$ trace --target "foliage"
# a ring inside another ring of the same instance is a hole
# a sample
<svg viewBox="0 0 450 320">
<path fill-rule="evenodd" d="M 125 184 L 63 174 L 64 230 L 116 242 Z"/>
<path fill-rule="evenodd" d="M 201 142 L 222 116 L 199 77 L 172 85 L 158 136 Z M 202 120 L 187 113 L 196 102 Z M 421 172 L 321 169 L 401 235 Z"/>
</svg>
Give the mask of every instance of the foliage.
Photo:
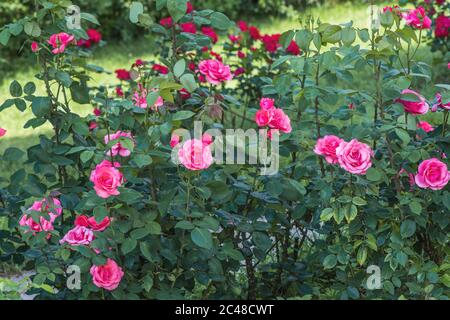
<svg viewBox="0 0 450 320">
<path fill-rule="evenodd" d="M 442 118 L 431 133 L 417 128 L 418 119 L 405 112 L 398 99 L 406 88 L 418 90 L 432 85 L 430 67 L 414 59 L 421 33 L 406 25 L 390 10 L 380 15 L 382 26 L 358 30 L 350 24 L 333 25 L 308 17 L 298 29 L 267 37 L 246 31 L 249 26 L 235 26 L 225 14 L 209 9 L 186 12 L 186 0 L 156 1 L 152 11 L 169 12 L 175 25 L 163 26 L 154 22 L 142 4 L 134 2 L 126 14 L 141 32 L 159 35 L 159 61 L 136 61 L 133 66 L 116 72 L 121 80 L 115 87 L 89 83 L 91 72 L 103 72 L 102 68 L 85 62 L 94 51 L 68 43 L 61 53 L 53 54 L 47 40 L 62 31 L 79 39 L 87 39 L 86 24 L 96 22 L 90 15 L 84 16 L 83 30 L 69 30 L 64 22 L 64 4 L 42 7 L 40 16 L 17 21 L 11 29 L 27 33 L 27 45 L 36 40 L 40 48 L 35 54 L 40 71 L 35 80 L 27 83 L 11 82 L 10 97 L 0 108 L 31 109 L 35 117 L 24 125 L 36 128 L 49 121 L 55 134 L 41 137 L 39 143 L 25 151 L 11 147 L 4 152 L 2 161 L 26 160 L 32 171 L 21 169 L 13 173 L 1 192 L 1 215 L 8 220 L 8 230 L 1 231 L 2 260 L 11 260 L 37 272 L 33 279 L 39 299 L 166 299 L 183 298 L 222 299 L 289 298 L 392 299 L 407 298 L 445 299 L 448 295 L 448 241 L 450 201 L 448 186 L 435 191 L 411 185 L 407 173 L 416 174 L 419 163 L 433 157 L 447 163 L 442 154 L 449 154 L 448 111 L 439 107 Z M 170 161 L 172 132 L 181 128 L 193 130 L 195 120 L 202 120 L 206 128 L 258 128 L 254 121 L 262 97 L 270 97 L 289 117 L 293 128 L 280 135 L 280 170 L 274 175 L 260 175 L 260 167 L 252 164 L 213 164 L 203 170 L 191 171 Z M 351 174 L 338 165 L 329 164 L 312 151 L 319 137 L 332 134 L 346 140 L 359 139 L 372 147 L 371 167 L 362 174 Z M 230 67 L 235 79 L 214 86 L 201 70 L 200 62 L 215 57 Z M 124 273 L 116 272 L 117 286 L 101 287 L 93 276 L 96 267 L 104 266 L 111 258 Z M 372 264 L 381 267 L 382 289 L 368 289 L 366 268 Z M 82 238 L 89 242 L 70 246 L 69 231 L 82 224 L 95 239 Z M 73 264 L 81 270 L 81 290 L 68 289 L 66 269 Z M 180 32 L 183 23 L 194 23 L 197 30 L 207 25 L 223 37 L 214 48 L 211 32 Z M 95 115 L 81 117 L 70 110 L 72 102 L 95 106 Z M 437 84 L 444 105 L 449 102 L 448 84 Z M 45 86 L 46 95 L 35 96 L 35 86 Z M 356 74 L 366 74 L 367 83 L 354 82 Z M 101 170 L 108 170 L 108 180 L 96 179 Z M 406 95 L 403 101 L 417 103 L 413 95 Z M 29 225 L 19 224 L 25 214 Z M 111 138 L 118 131 L 127 134 Z M 230 40 L 226 37 L 229 33 L 237 37 Z M 97 224 L 107 221 L 105 229 Z M 95 218 L 89 222 L 82 215 Z"/>
</svg>

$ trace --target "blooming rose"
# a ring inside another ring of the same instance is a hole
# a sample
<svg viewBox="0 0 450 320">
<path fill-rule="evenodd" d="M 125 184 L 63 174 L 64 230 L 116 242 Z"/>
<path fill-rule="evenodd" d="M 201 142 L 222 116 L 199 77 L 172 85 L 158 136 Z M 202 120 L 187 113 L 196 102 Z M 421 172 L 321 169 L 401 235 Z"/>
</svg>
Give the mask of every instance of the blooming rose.
<svg viewBox="0 0 450 320">
<path fill-rule="evenodd" d="M 178 145 L 180 141 L 180 137 L 177 135 L 176 134 L 172 134 L 171 138 L 170 143 L 171 148 L 173 148 Z"/>
<path fill-rule="evenodd" d="M 269 127 L 273 129 L 277 129 L 285 133 L 290 133 L 292 130 L 289 117 L 285 114 L 283 110 L 279 108 L 275 108 L 268 111 L 272 113 L 270 122 L 269 123 Z"/>
<path fill-rule="evenodd" d="M 168 16 L 170 17 L 162 18 L 159 23 L 163 26 L 167 28 L 169 28 L 173 26 L 173 22 L 172 17 Z"/>
<path fill-rule="evenodd" d="M 6 136 L 5 135 L 7 132 L 8 131 L 3 128 L 0 128 L 0 137 Z"/>
<path fill-rule="evenodd" d="M 20 220 L 19 223 L 20 226 L 28 227 L 30 232 L 31 231 L 34 235 L 36 232 L 46 231 L 50 231 L 54 229 L 53 226 L 52 222 L 48 220 L 43 217 L 39 217 L 39 222 L 35 222 L 32 217 L 25 214 L 24 214 Z"/>
<path fill-rule="evenodd" d="M 37 52 L 39 49 L 39 44 L 37 42 L 33 41 L 31 44 L 31 48 L 32 52 Z"/>
<path fill-rule="evenodd" d="M 237 24 L 239 28 L 242 32 L 244 32 L 248 31 L 248 26 L 246 22 L 241 20 L 241 22 L 240 20 Z"/>
<path fill-rule="evenodd" d="M 218 35 L 216 33 L 213 28 L 209 27 L 202 27 L 201 30 L 202 34 L 203 34 L 211 38 L 212 43 L 217 43 L 218 39 Z"/>
<path fill-rule="evenodd" d="M 80 215 L 76 217 L 75 222 L 74 222 L 76 226 L 81 226 L 89 228 L 94 231 L 103 231 L 109 226 L 111 222 L 111 218 L 107 217 L 106 217 L 99 223 L 98 224 L 95 218 L 96 217 L 88 217 L 85 215 Z"/>
<path fill-rule="evenodd" d="M 261 109 L 257 111 L 255 115 L 255 121 L 259 127 L 270 125 L 269 124 L 272 118 L 272 112 L 269 110 L 268 110 Z"/>
<path fill-rule="evenodd" d="M 429 108 L 429 106 L 424 97 L 422 96 L 418 93 L 414 91 L 409 89 L 406 89 L 401 92 L 402 95 L 415 95 L 418 99 L 420 101 L 410 101 L 400 98 L 396 99 L 396 102 L 400 103 L 403 105 L 405 112 L 407 112 L 413 114 L 424 114 L 428 112 Z"/>
<path fill-rule="evenodd" d="M 271 53 L 276 52 L 276 51 L 281 45 L 279 42 L 280 34 L 274 34 L 272 35 L 264 35 L 261 39 L 264 45 L 266 50 Z"/>
<path fill-rule="evenodd" d="M 74 41 L 74 36 L 63 32 L 60 33 L 51 35 L 48 41 L 47 39 L 47 41 L 53 48 L 52 53 L 55 54 L 62 53 L 64 52 L 67 45 Z"/>
<path fill-rule="evenodd" d="M 75 226 L 73 229 L 69 230 L 65 236 L 60 240 L 60 244 L 67 243 L 70 245 L 75 246 L 84 245 L 88 245 L 92 242 L 94 238 L 93 231 L 83 226 Z"/>
<path fill-rule="evenodd" d="M 233 76 L 236 77 L 240 76 L 240 75 L 245 73 L 245 69 L 243 67 L 239 67 L 233 72 Z"/>
<path fill-rule="evenodd" d="M 121 172 L 116 168 L 121 166 L 119 163 L 115 162 L 114 165 L 108 160 L 103 160 L 91 173 L 90 177 L 90 181 L 94 183 L 94 189 L 99 197 L 103 198 L 107 198 L 114 195 L 118 195 L 121 193 L 116 189 L 121 186 L 123 182 L 123 176 Z"/>
<path fill-rule="evenodd" d="M 185 22 L 187 23 L 180 23 L 179 25 L 181 29 L 182 32 L 195 34 L 197 32 L 196 25 L 194 23 L 190 22 Z"/>
<path fill-rule="evenodd" d="M 117 69 L 116 71 L 115 69 L 116 77 L 120 80 L 130 80 L 131 78 L 130 72 L 128 70 L 122 69 Z"/>
<path fill-rule="evenodd" d="M 443 109 L 450 110 L 450 102 L 448 102 L 445 104 L 442 103 L 442 97 L 440 93 L 437 93 L 436 96 L 436 103 L 433 107 L 433 111 L 436 111 L 438 107 L 442 108 Z"/>
<path fill-rule="evenodd" d="M 418 8 L 410 10 L 406 13 L 402 14 L 403 19 L 405 19 L 407 25 L 411 26 L 417 29 L 430 29 L 432 21 L 431 20 L 427 15 L 426 17 L 425 9 L 422 7 L 418 7 Z"/>
<path fill-rule="evenodd" d="M 360 175 L 365 174 L 368 169 L 372 166 L 371 157 L 373 156 L 373 152 L 371 148 L 366 144 L 362 143 L 355 139 L 354 139 L 349 142 L 342 141 L 336 149 L 336 153 L 340 166 L 347 171 L 351 173 Z"/>
<path fill-rule="evenodd" d="M 415 177 L 415 181 L 417 185 L 421 188 L 427 189 L 438 190 L 443 189 L 447 184 L 450 178 L 450 173 L 448 170 L 447 165 L 436 158 L 432 158 L 421 162 L 418 168 L 418 172 Z"/>
<path fill-rule="evenodd" d="M 118 143 L 114 144 L 111 148 L 107 153 L 110 156 L 114 156 L 119 155 L 123 157 L 128 157 L 131 153 L 131 151 L 126 148 L 125 149 L 119 141 Z M 104 140 L 105 144 L 107 144 L 111 141 L 119 139 L 121 137 L 129 138 L 133 140 L 131 133 L 124 132 L 119 130 L 116 133 L 104 136 Z"/>
<path fill-rule="evenodd" d="M 199 71 L 205 76 L 207 81 L 212 84 L 220 84 L 220 83 L 228 80 L 232 80 L 232 75 L 230 71 L 230 67 L 221 63 L 220 61 L 209 59 L 211 60 L 204 60 L 199 63 Z"/>
<path fill-rule="evenodd" d="M 292 40 L 289 45 L 286 49 L 286 53 L 287 52 L 293 55 L 299 55 L 301 52 L 300 48 L 294 40 Z"/>
<path fill-rule="evenodd" d="M 90 269 L 90 273 L 93 279 L 93 283 L 98 287 L 111 291 L 117 288 L 124 274 L 121 267 L 119 267 L 115 261 L 109 258 L 108 257 L 106 264 L 99 266 L 93 265 Z"/>
<path fill-rule="evenodd" d="M 444 38 L 449 36 L 450 21 L 450 17 L 448 17 L 444 15 L 439 15 L 435 20 L 436 27 L 435 28 L 435 36 L 438 38 Z"/>
<path fill-rule="evenodd" d="M 53 204 L 52 208 L 51 206 L 47 201 L 45 198 L 39 201 L 35 201 L 32 206 L 28 209 L 28 211 L 32 211 L 43 212 L 47 213 L 50 217 L 50 222 L 53 223 L 56 218 L 62 214 L 62 208 L 61 203 L 58 199 L 54 198 L 51 198 L 53 203 Z"/>
<path fill-rule="evenodd" d="M 236 43 L 240 41 L 241 37 L 242 36 L 233 35 L 231 34 L 228 36 L 231 42 Z"/>
<path fill-rule="evenodd" d="M 184 88 L 183 88 L 178 91 L 178 92 L 183 100 L 186 100 L 190 98 L 191 96 L 190 92 Z"/>
<path fill-rule="evenodd" d="M 314 149 L 314 151 L 316 154 L 324 156 L 326 161 L 331 164 L 335 164 L 338 163 L 338 159 L 336 154 L 336 150 L 337 148 L 344 140 L 336 136 L 332 135 L 327 135 L 322 138 L 318 139 Z"/>
<path fill-rule="evenodd" d="M 257 27 L 251 26 L 248 29 L 248 31 L 250 35 L 250 36 L 253 40 L 257 40 L 261 39 L 261 35 L 259 29 Z"/>
<path fill-rule="evenodd" d="M 93 29 L 88 29 L 86 32 L 89 38 L 90 39 L 80 39 L 77 43 L 78 46 L 82 46 L 88 48 L 93 44 L 98 43 L 101 41 L 102 37 L 101 33 L 97 30 Z"/>
<path fill-rule="evenodd" d="M 417 124 L 417 128 L 419 128 L 423 130 L 428 133 L 429 132 L 433 131 L 434 129 L 428 122 L 424 121 L 419 121 Z"/>
<path fill-rule="evenodd" d="M 199 170 L 206 169 L 212 164 L 213 160 L 211 150 L 209 145 L 205 145 L 201 140 L 197 139 L 192 139 L 184 142 L 182 146 L 178 151 L 178 156 L 179 160 L 187 169 L 192 170 Z"/>
<path fill-rule="evenodd" d="M 262 98 L 260 101 L 260 105 L 261 109 L 266 110 L 268 110 L 274 108 L 274 100 L 270 98 Z"/>
<path fill-rule="evenodd" d="M 169 70 L 167 67 L 159 64 L 154 64 L 152 68 L 152 70 L 153 70 L 161 74 L 168 74 Z"/>
</svg>

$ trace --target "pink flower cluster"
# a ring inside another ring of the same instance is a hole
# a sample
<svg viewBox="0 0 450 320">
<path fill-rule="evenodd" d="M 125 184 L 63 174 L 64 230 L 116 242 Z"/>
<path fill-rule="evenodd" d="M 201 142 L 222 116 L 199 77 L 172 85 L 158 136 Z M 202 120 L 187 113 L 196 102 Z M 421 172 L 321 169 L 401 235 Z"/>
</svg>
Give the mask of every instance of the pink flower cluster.
<svg viewBox="0 0 450 320">
<path fill-rule="evenodd" d="M 53 48 L 52 53 L 55 54 L 63 53 L 68 45 L 72 43 L 74 43 L 74 36 L 63 32 L 60 33 L 51 35 L 49 39 L 47 41 L 52 47 Z"/>
<path fill-rule="evenodd" d="M 291 133 L 292 129 L 289 117 L 287 116 L 281 108 L 276 108 L 275 105 L 274 100 L 269 98 L 262 98 L 260 101 L 260 110 L 257 111 L 255 115 L 255 121 L 259 127 L 264 127 L 268 126 L 270 129 L 269 134 L 270 138 L 272 134 L 278 132 L 278 130 L 284 133 Z"/>
<path fill-rule="evenodd" d="M 124 147 L 122 145 L 120 142 L 118 142 L 112 146 L 108 152 L 107 150 L 107 155 L 112 156 L 116 156 L 118 155 L 122 157 L 128 157 L 131 153 L 131 151 Z M 114 134 L 106 135 L 104 138 L 104 143 L 107 144 L 111 141 L 117 140 L 118 139 L 122 137 L 124 138 L 128 138 L 132 140 L 133 140 L 133 137 L 131 133 L 125 132 L 119 130 L 115 133 Z"/>
<path fill-rule="evenodd" d="M 25 232 L 31 231 L 34 235 L 36 232 L 49 231 L 54 230 L 53 224 L 56 218 L 62 214 L 62 208 L 61 203 L 58 199 L 54 198 L 50 198 L 54 204 L 49 204 L 47 199 L 45 198 L 39 201 L 35 201 L 31 207 L 26 211 L 31 212 L 29 211 L 39 212 L 49 216 L 47 217 L 43 215 L 39 217 L 39 222 L 37 222 L 32 218 L 30 214 L 24 214 L 19 221 L 19 225 L 29 229 Z"/>
<path fill-rule="evenodd" d="M 426 14 L 424 8 L 420 6 L 419 8 L 409 10 L 407 13 L 402 13 L 402 18 L 405 20 L 406 24 L 414 28 L 419 29 L 430 29 L 432 21 L 431 20 Z"/>
<path fill-rule="evenodd" d="M 372 165 L 371 157 L 373 156 L 373 150 L 366 144 L 360 142 L 356 139 L 352 139 L 349 143 L 336 136 L 328 135 L 321 138 L 319 138 L 314 149 L 315 154 L 324 156 L 327 162 L 331 164 L 335 164 L 338 163 L 342 168 L 351 173 L 361 175 L 365 174 Z"/>
</svg>

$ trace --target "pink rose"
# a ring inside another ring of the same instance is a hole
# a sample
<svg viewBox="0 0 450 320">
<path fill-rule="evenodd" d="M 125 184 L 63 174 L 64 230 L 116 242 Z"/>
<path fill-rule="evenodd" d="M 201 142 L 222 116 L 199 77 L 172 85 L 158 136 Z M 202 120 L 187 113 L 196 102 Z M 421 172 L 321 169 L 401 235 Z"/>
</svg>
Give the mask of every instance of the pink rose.
<svg viewBox="0 0 450 320">
<path fill-rule="evenodd" d="M 179 25 L 181 29 L 182 32 L 195 34 L 197 31 L 195 23 L 189 22 L 185 22 L 187 23 L 180 23 Z"/>
<path fill-rule="evenodd" d="M 436 24 L 435 31 L 435 36 L 438 38 L 444 38 L 449 36 L 450 21 L 450 17 L 448 17 L 444 15 L 439 15 L 435 20 L 435 26 Z"/>
<path fill-rule="evenodd" d="M 240 41 L 241 37 L 242 36 L 239 36 L 231 34 L 227 37 L 229 38 L 231 42 L 236 43 Z"/>
<path fill-rule="evenodd" d="M 202 35 L 203 34 L 209 37 L 211 40 L 213 44 L 217 43 L 218 39 L 218 35 L 217 34 L 214 30 L 213 28 L 204 26 L 204 27 L 201 28 Z"/>
<path fill-rule="evenodd" d="M 335 164 L 338 163 L 338 159 L 336 154 L 336 150 L 337 148 L 344 140 L 336 136 L 332 135 L 327 135 L 322 138 L 318 138 L 314 151 L 316 154 L 324 156 L 326 161 L 331 164 Z"/>
<path fill-rule="evenodd" d="M 35 211 L 43 213 L 47 213 L 50 217 L 50 222 L 53 223 L 57 217 L 61 215 L 62 213 L 62 208 L 61 203 L 58 199 L 54 198 L 51 198 L 53 202 L 53 205 L 49 204 L 45 198 L 40 201 L 35 201 L 32 206 L 27 210 L 31 211 Z"/>
<path fill-rule="evenodd" d="M 293 55 L 299 55 L 301 54 L 301 50 L 297 44 L 294 40 L 292 40 L 289 45 L 286 49 L 286 53 L 287 52 Z"/>
<path fill-rule="evenodd" d="M 124 69 L 117 69 L 115 70 L 116 76 L 119 80 L 124 80 L 124 81 L 132 79 L 129 71 Z"/>
<path fill-rule="evenodd" d="M 213 143 L 213 137 L 210 135 L 206 133 L 204 134 L 203 134 L 202 138 L 202 142 L 204 146 L 208 146 Z"/>
<path fill-rule="evenodd" d="M 440 93 L 437 93 L 436 96 L 436 104 L 432 106 L 433 111 L 437 111 L 438 106 L 439 107 L 443 109 L 450 110 L 450 102 L 448 102 L 445 104 L 442 103 L 442 97 Z"/>
<path fill-rule="evenodd" d="M 118 142 L 112 146 L 110 150 L 108 150 L 107 155 L 111 156 L 121 155 L 119 156 L 125 157 L 129 156 L 132 152 L 126 148 L 124 148 L 120 142 Z M 107 144 L 111 141 L 116 140 L 122 137 L 128 138 L 132 140 L 133 140 L 133 135 L 132 137 L 131 133 L 123 132 L 119 130 L 116 133 L 104 136 L 104 140 L 105 144 Z"/>
<path fill-rule="evenodd" d="M 60 33 L 51 35 L 48 41 L 47 41 L 53 48 L 52 53 L 54 54 L 63 53 L 65 50 L 66 46 L 70 44 L 72 42 L 74 42 L 74 36 L 63 32 Z"/>
<path fill-rule="evenodd" d="M 185 141 L 182 146 L 178 151 L 178 157 L 180 161 L 187 169 L 192 170 L 198 170 L 207 169 L 213 162 L 211 150 L 209 145 L 205 145 L 201 140 L 195 139 Z"/>
<path fill-rule="evenodd" d="M 414 28 L 419 29 L 430 29 L 432 21 L 431 20 L 427 15 L 426 17 L 425 9 L 422 7 L 418 7 L 418 8 L 410 10 L 406 13 L 401 14 L 403 18 L 406 22 L 406 24 Z"/>
<path fill-rule="evenodd" d="M 115 196 L 121 193 L 116 189 L 121 186 L 123 182 L 123 174 L 115 167 L 120 167 L 119 163 L 115 162 L 114 165 L 108 160 L 103 160 L 91 173 L 90 177 L 90 181 L 94 183 L 94 189 L 99 197 L 103 198 L 107 198 L 111 196 Z"/>
<path fill-rule="evenodd" d="M 428 133 L 429 132 L 433 131 L 434 129 L 428 122 L 424 121 L 419 121 L 417 124 L 417 128 L 419 128 L 423 130 Z"/>
<path fill-rule="evenodd" d="M 272 35 L 264 35 L 261 39 L 261 40 L 263 43 L 266 50 L 271 53 L 276 52 L 279 47 L 281 47 L 281 45 L 279 42 L 280 36 L 282 35 L 278 34 L 274 34 Z"/>
<path fill-rule="evenodd" d="M 269 110 L 268 110 L 261 109 L 257 111 L 255 115 L 255 121 L 259 127 L 270 125 L 269 124 L 272 118 L 272 112 Z"/>
<path fill-rule="evenodd" d="M 351 173 L 360 175 L 365 174 L 368 169 L 372 166 L 371 157 L 373 156 L 373 152 L 371 148 L 366 144 L 362 143 L 355 139 L 354 139 L 347 143 L 348 142 L 343 141 L 336 149 L 336 153 L 340 166 L 347 171 Z"/>
<path fill-rule="evenodd" d="M 173 22 L 172 17 L 168 16 L 170 17 L 162 18 L 159 23 L 163 26 L 167 28 L 171 28 L 173 26 Z"/>
<path fill-rule="evenodd" d="M 289 117 L 285 114 L 283 110 L 279 108 L 275 108 L 269 111 L 273 114 L 269 123 L 269 127 L 273 129 L 277 129 L 285 133 L 290 133 L 292 130 Z"/>
<path fill-rule="evenodd" d="M 105 265 L 99 266 L 93 265 L 90 269 L 90 273 L 93 279 L 93 283 L 98 287 L 111 291 L 117 288 L 124 274 L 121 267 L 119 267 L 115 261 L 109 258 L 108 258 Z"/>
<path fill-rule="evenodd" d="M 3 128 L 0 128 L 0 137 L 2 137 L 6 135 L 7 132 L 8 131 Z"/>
<path fill-rule="evenodd" d="M 262 98 L 260 101 L 260 108 L 264 110 L 268 110 L 274 108 L 274 100 L 269 98 Z"/>
<path fill-rule="evenodd" d="M 220 61 L 209 59 L 211 60 L 204 60 L 199 63 L 199 70 L 206 78 L 209 83 L 217 85 L 225 81 L 232 80 L 232 75 L 230 71 L 230 67 L 221 63 Z"/>
<path fill-rule="evenodd" d="M 173 148 L 178 145 L 180 141 L 180 137 L 178 135 L 174 134 L 171 137 L 170 144 L 171 148 Z"/>
<path fill-rule="evenodd" d="M 32 217 L 25 214 L 20 218 L 19 225 L 24 227 L 28 227 L 30 232 L 31 231 L 34 235 L 36 232 L 49 231 L 54 230 L 53 225 L 51 221 L 49 221 L 43 217 L 39 217 L 39 222 L 35 222 L 32 218 Z"/>
<path fill-rule="evenodd" d="M 77 226 L 81 226 L 89 228 L 94 231 L 103 231 L 109 226 L 111 222 L 111 218 L 107 217 L 106 217 L 99 223 L 98 224 L 95 218 L 96 217 L 88 217 L 85 215 L 80 215 L 76 217 L 74 224 Z"/>
<path fill-rule="evenodd" d="M 33 41 L 31 44 L 31 48 L 32 52 L 37 52 L 39 49 L 39 44 L 37 42 Z"/>
<path fill-rule="evenodd" d="M 84 245 L 88 245 L 93 241 L 94 237 L 93 231 L 83 226 L 75 226 L 73 229 L 69 230 L 65 236 L 60 240 L 60 244 L 67 243 L 70 245 L 75 246 Z"/>
<path fill-rule="evenodd" d="M 415 181 L 417 185 L 421 188 L 427 189 L 438 190 L 443 189 L 447 184 L 450 178 L 450 172 L 449 172 L 446 164 L 440 161 L 436 158 L 432 158 L 422 162 L 418 167 L 418 172 L 415 176 Z"/>
<path fill-rule="evenodd" d="M 418 99 L 420 101 L 410 101 L 403 99 L 399 98 L 395 100 L 397 102 L 402 104 L 404 108 L 405 112 L 407 112 L 415 115 L 428 113 L 429 107 L 429 106 L 424 97 L 414 91 L 409 89 L 406 89 L 401 92 L 402 95 L 415 95 Z"/>
</svg>

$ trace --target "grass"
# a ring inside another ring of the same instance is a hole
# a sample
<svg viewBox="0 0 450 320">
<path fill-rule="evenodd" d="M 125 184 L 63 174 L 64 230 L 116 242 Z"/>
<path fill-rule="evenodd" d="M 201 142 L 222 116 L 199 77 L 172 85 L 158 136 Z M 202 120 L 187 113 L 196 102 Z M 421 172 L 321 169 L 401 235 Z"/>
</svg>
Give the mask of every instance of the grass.
<svg viewBox="0 0 450 320">
<path fill-rule="evenodd" d="M 349 3 L 328 7 L 316 7 L 299 14 L 292 13 L 289 18 L 270 18 L 266 20 L 249 21 L 249 23 L 259 26 L 263 33 L 278 33 L 300 27 L 299 18 L 310 14 L 315 17 L 320 17 L 322 22 L 337 23 L 343 23 L 353 21 L 354 25 L 362 28 L 368 25 L 368 9 L 367 4 L 353 4 Z M 36 143 L 39 135 L 49 133 L 50 127 L 48 123 L 36 129 L 24 129 L 23 124 L 33 116 L 29 108 L 24 112 L 18 111 L 14 106 L 0 113 L 0 126 L 9 131 L 0 141 L 0 155 L 7 148 L 12 146 L 24 149 Z M 91 59 L 90 63 L 96 64 L 113 73 L 115 69 L 129 66 L 136 58 L 151 59 L 153 45 L 152 41 L 144 38 L 133 42 L 122 44 L 110 43 L 95 52 L 95 57 Z M 9 97 L 9 83 L 16 78 L 22 85 L 29 81 L 35 81 L 34 75 L 37 71 L 31 60 L 20 66 L 15 74 L 4 77 L 0 81 L 0 104 Z M 92 84 L 112 84 L 117 83 L 114 74 L 92 74 L 93 79 Z M 85 115 L 91 112 L 93 108 L 88 105 L 73 105 L 73 111 L 81 115 Z M 418 57 L 431 65 L 433 56 L 425 49 L 418 52 Z M 15 164 L 1 164 L 3 173 L 10 171 Z M 44 94 L 43 86 L 39 83 L 36 95 Z"/>
</svg>

